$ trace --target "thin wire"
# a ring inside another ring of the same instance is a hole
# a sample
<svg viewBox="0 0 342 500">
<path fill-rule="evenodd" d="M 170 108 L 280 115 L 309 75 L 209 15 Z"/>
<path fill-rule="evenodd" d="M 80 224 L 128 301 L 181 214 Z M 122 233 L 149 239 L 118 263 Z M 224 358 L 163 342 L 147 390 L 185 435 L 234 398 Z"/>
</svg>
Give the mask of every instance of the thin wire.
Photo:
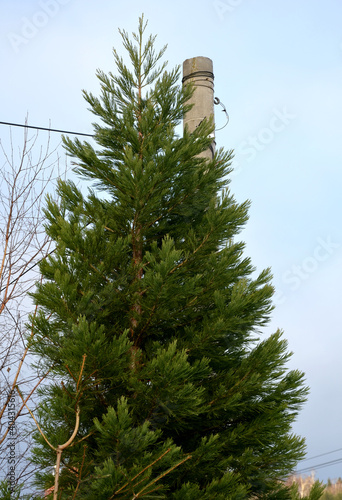
<svg viewBox="0 0 342 500">
<path fill-rule="evenodd" d="M 0 125 L 19 127 L 30 129 L 40 130 L 44 131 L 61 133 L 86 136 L 90 137 L 94 137 L 94 135 L 90 134 L 75 132 L 49 128 L 33 126 L 8 122 L 0 121 Z M 22 275 L 23 276 L 30 271 L 35 267 L 41 263 L 45 258 L 53 253 L 57 249 L 54 249 L 45 256 L 32 265 L 23 272 Z M 7 287 L 12 285 L 18 278 L 14 278 L 11 282 L 0 290 L 0 293 L 4 291 Z"/>
<path fill-rule="evenodd" d="M 342 450 L 342 448 L 341 448 L 334 450 L 317 455 L 313 456 L 314 457 L 305 458 L 302 460 L 300 460 L 302 461 L 300 462 L 305 461 L 317 458 L 330 454 L 337 452 Z"/>
<path fill-rule="evenodd" d="M 295 471 L 296 474 L 299 474 L 304 472 L 308 472 L 314 469 L 318 469 L 327 467 L 329 466 L 338 464 L 342 462 L 342 458 L 341 458 L 327 462 L 322 463 L 314 465 L 310 467 L 308 467 L 301 469 Z"/>
<path fill-rule="evenodd" d="M 33 126 L 9 122 L 0 121 L 0 125 L 12 126 L 45 131 L 52 132 L 69 134 L 74 135 L 79 135 L 83 136 L 94 137 L 94 134 L 89 134 L 77 132 L 68 131 L 57 129 L 52 129 L 50 128 Z M 54 249 L 45 256 L 28 268 L 23 272 L 22 276 L 29 272 L 35 267 L 41 263 L 45 258 L 53 253 L 56 250 Z M 10 283 L 0 290 L 0 293 L 4 291 L 7 286 L 11 286 L 15 282 L 17 278 L 14 278 Z"/>
<path fill-rule="evenodd" d="M 216 105 L 220 104 L 221 105 L 223 109 L 222 110 L 225 114 L 227 119 L 225 124 L 222 127 L 215 129 L 215 132 L 221 130 L 226 127 L 229 121 L 229 115 L 226 109 L 226 108 L 223 103 L 222 103 L 218 97 L 215 97 L 214 100 L 214 104 Z"/>
<path fill-rule="evenodd" d="M 32 126 L 28 125 L 0 121 L 0 125 L 4 125 L 32 129 L 45 131 L 52 132 L 62 133 L 66 134 L 77 135 L 92 137 L 95 137 L 94 134 L 90 134 L 78 132 L 68 131 L 62 130 L 43 127 Z"/>
</svg>

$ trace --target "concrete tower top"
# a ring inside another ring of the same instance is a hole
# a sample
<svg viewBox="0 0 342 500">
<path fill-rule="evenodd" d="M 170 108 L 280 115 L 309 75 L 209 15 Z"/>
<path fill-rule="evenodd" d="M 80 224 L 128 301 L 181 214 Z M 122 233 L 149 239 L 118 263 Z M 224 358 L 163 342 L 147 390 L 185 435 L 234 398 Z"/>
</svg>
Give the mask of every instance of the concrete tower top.
<svg viewBox="0 0 342 500">
<path fill-rule="evenodd" d="M 213 71 L 213 63 L 211 59 L 206 57 L 199 56 L 194 58 L 186 59 L 183 63 L 183 78 L 182 82 L 185 83 L 189 79 L 208 78 L 212 85 L 213 85 L 214 76 Z"/>
<path fill-rule="evenodd" d="M 184 61 L 183 66 L 183 77 L 182 82 L 184 86 L 191 81 L 195 85 L 195 90 L 193 95 L 189 102 L 194 107 L 184 116 L 183 126 L 188 128 L 189 132 L 193 132 L 200 123 L 206 118 L 210 118 L 214 119 L 214 83 L 213 64 L 212 60 L 206 57 L 199 56 Z M 212 159 L 215 147 L 214 133 L 212 147 L 207 151 L 199 155 Z"/>
</svg>

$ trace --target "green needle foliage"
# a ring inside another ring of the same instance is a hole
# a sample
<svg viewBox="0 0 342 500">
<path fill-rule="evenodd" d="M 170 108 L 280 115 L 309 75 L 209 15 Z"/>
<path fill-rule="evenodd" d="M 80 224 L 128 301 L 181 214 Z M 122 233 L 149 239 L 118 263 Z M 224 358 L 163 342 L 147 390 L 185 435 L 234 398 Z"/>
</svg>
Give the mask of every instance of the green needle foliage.
<svg viewBox="0 0 342 500">
<path fill-rule="evenodd" d="M 12 488 L 10 484 L 7 480 L 4 480 L 0 481 L 0 500 L 20 500 L 20 498 L 28 498 L 26 497 L 22 497 L 20 491 L 21 493 L 21 489 L 18 485 L 14 488 Z"/>
<path fill-rule="evenodd" d="M 179 68 L 167 72 L 162 61 L 165 49 L 155 50 L 155 37 L 144 38 L 146 25 L 141 17 L 138 31 L 131 40 L 125 31 L 120 32 L 131 66 L 114 50 L 116 73 L 97 73 L 102 89 L 100 99 L 84 91 L 84 97 L 98 120 L 94 125 L 97 150 L 90 143 L 64 138 L 64 144 L 82 180 L 91 182 L 86 195 L 71 181 L 59 181 L 59 204 L 49 198 L 46 211 L 48 235 L 55 241 L 56 251 L 41 264 L 42 281 L 33 295 L 40 312 L 34 320 L 35 341 L 31 348 L 40 358 L 40 366 L 50 370 L 50 384 L 43 390 L 38 422 L 52 446 L 67 442 L 75 428 L 76 407 L 80 413 L 80 424 L 75 440 L 63 451 L 58 498 L 104 499 L 167 498 L 175 500 L 240 500 L 248 498 L 291 499 L 291 493 L 282 482 L 303 455 L 304 441 L 291 433 L 291 425 L 307 395 L 302 373 L 285 368 L 290 354 L 280 332 L 260 341 L 260 330 L 269 320 L 273 290 L 268 269 L 255 278 L 250 259 L 243 256 L 244 244 L 234 239 L 247 221 L 248 203 L 238 204 L 226 188 L 233 152 L 217 151 L 211 162 L 198 156 L 210 146 L 213 123 L 205 119 L 193 133 L 178 134 L 193 88 L 179 86 Z M 34 460 L 41 467 L 37 479 L 40 488 L 52 487 L 55 453 L 38 432 Z M 87 358 L 80 372 L 83 354 Z"/>
</svg>

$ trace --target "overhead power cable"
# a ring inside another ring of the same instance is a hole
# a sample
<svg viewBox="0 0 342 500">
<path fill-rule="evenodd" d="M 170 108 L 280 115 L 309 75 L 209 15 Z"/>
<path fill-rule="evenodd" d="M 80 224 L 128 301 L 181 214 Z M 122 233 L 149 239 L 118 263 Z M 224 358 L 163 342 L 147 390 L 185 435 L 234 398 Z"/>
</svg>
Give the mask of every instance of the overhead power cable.
<svg viewBox="0 0 342 500">
<path fill-rule="evenodd" d="M 90 134 L 79 132 L 67 131 L 65 130 L 55 129 L 44 127 L 33 126 L 25 124 L 22 124 L 7 122 L 0 121 L 0 125 L 5 125 L 9 126 L 26 128 L 31 129 L 46 131 L 51 132 L 61 133 L 73 135 L 77 135 L 90 137 L 94 137 L 94 134 Z"/>
<path fill-rule="evenodd" d="M 79 135 L 83 136 L 94 137 L 94 135 L 85 133 L 68 131 L 65 130 L 55 129 L 44 127 L 32 126 L 25 124 L 21 124 L 9 122 L 0 121 L 0 125 L 4 125 L 9 126 L 18 127 L 37 130 L 60 133 L 75 135 Z M 33 269 L 37 265 L 49 255 L 50 255 L 56 250 L 54 249 L 45 256 L 36 262 L 21 274 L 24 275 Z M 11 286 L 15 282 L 17 278 L 14 278 L 7 286 Z M 4 291 L 6 286 L 1 289 L 0 288 L 0 293 Z"/>
<path fill-rule="evenodd" d="M 301 462 L 314 459 L 317 458 L 330 454 L 340 451 L 342 451 L 342 448 L 341 448 L 327 452 L 316 455 L 311 457 L 305 458 L 302 460 L 301 461 Z"/>
<path fill-rule="evenodd" d="M 323 468 L 341 463 L 342 463 L 342 458 L 340 458 L 334 460 L 318 464 L 308 467 L 301 469 L 295 471 L 295 474 L 299 474 L 309 472 L 312 470 Z"/>
<path fill-rule="evenodd" d="M 341 463 L 342 463 L 342 458 L 338 458 L 327 462 L 323 462 L 315 465 L 309 466 L 296 470 L 295 473 L 296 474 L 306 473 L 311 471 L 311 470 L 323 468 Z M 305 458 L 300 462 L 302 462 L 315 459 L 318 458 L 331 454 L 341 451 L 342 451 L 342 447 L 334 450 L 316 455 L 311 457 Z"/>
</svg>

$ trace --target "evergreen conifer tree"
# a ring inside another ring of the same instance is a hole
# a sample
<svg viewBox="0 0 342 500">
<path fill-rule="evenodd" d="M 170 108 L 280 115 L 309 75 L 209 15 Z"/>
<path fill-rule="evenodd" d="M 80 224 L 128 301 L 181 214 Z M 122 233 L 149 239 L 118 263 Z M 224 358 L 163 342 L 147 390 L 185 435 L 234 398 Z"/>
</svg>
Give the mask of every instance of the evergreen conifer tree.
<svg viewBox="0 0 342 500">
<path fill-rule="evenodd" d="M 144 38 L 146 25 L 142 17 L 132 39 L 122 30 L 122 42 L 131 62 L 129 68 L 114 49 L 116 73 L 97 72 L 102 88 L 100 99 L 84 91 L 85 99 L 98 120 L 94 125 L 97 150 L 90 143 L 64 138 L 64 144 L 81 179 L 90 181 L 91 187 L 86 195 L 71 181 L 59 181 L 60 203 L 47 200 L 47 233 L 55 241 L 56 251 L 40 265 L 43 278 L 33 297 L 40 311 L 34 321 L 35 341 L 31 348 L 40 358 L 40 366 L 50 369 L 50 383 L 43 391 L 38 421 L 45 438 L 55 447 L 69 440 L 79 416 L 76 438 L 62 452 L 58 498 L 104 499 L 163 498 L 178 500 L 264 498 L 278 500 L 291 498 L 290 490 L 281 482 L 303 455 L 304 441 L 291 433 L 291 425 L 307 395 L 302 372 L 287 370 L 288 351 L 280 331 L 261 341 L 260 330 L 269 320 L 273 290 L 268 269 L 255 277 L 251 261 L 243 255 L 244 245 L 235 238 L 247 220 L 248 203 L 238 204 L 225 188 L 233 154 L 219 150 L 211 162 L 198 156 L 210 146 L 213 124 L 205 119 L 194 132 L 177 133 L 193 89 L 179 86 L 179 68 L 168 72 L 161 61 L 165 50 L 155 50 L 155 37 Z M 37 480 L 41 488 L 50 488 L 54 481 L 51 471 L 57 455 L 38 431 L 34 460 L 41 467 Z"/>
</svg>

